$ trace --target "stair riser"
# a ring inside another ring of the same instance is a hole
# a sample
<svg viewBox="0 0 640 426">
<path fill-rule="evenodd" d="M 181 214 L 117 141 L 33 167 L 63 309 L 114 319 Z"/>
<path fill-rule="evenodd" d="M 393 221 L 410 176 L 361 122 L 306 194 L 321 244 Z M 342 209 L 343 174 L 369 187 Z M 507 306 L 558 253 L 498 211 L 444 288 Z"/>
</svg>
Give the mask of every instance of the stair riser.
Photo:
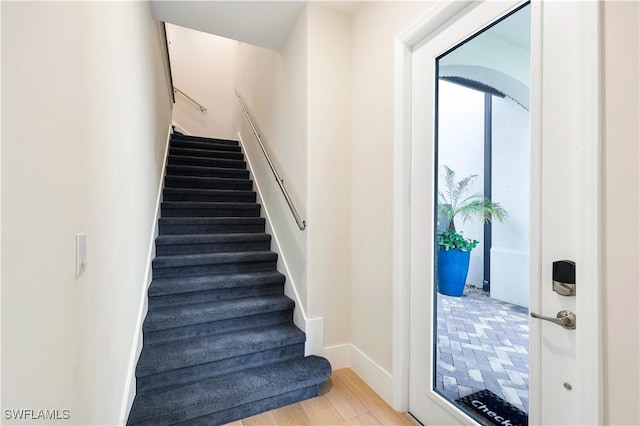
<svg viewBox="0 0 640 426">
<path fill-rule="evenodd" d="M 170 255 L 193 254 L 215 253 L 228 252 L 259 251 L 270 250 L 270 241 L 259 241 L 257 242 L 238 242 L 220 243 L 198 244 L 178 244 L 157 246 L 156 253 L 159 256 Z"/>
<path fill-rule="evenodd" d="M 203 189 L 237 190 L 253 190 L 253 183 L 251 180 L 231 179 L 192 179 L 175 176 L 165 176 L 165 188 Z"/>
<path fill-rule="evenodd" d="M 284 310 L 243 317 L 217 321 L 186 326 L 164 330 L 153 331 L 144 333 L 144 345 L 152 345 L 184 339 L 219 335 L 231 332 L 237 332 L 254 328 L 285 324 L 291 322 L 293 317 L 293 310 Z"/>
<path fill-rule="evenodd" d="M 194 276 L 212 274 L 222 274 L 248 272 L 255 272 L 272 271 L 276 269 L 276 261 L 267 261 L 263 262 L 248 262 L 206 265 L 184 266 L 180 266 L 164 268 L 153 268 L 153 278 L 165 278 L 185 276 Z"/>
<path fill-rule="evenodd" d="M 259 208 L 251 209 L 240 209 L 219 207 L 215 208 L 192 208 L 168 207 L 163 205 L 161 208 L 161 213 L 163 217 L 259 217 L 260 215 Z"/>
<path fill-rule="evenodd" d="M 261 224 L 179 224 L 160 224 L 159 229 L 160 235 L 198 234 L 202 233 L 206 234 L 213 233 L 220 233 L 224 234 L 231 233 L 265 233 L 265 223 Z"/>
<path fill-rule="evenodd" d="M 246 170 L 246 161 L 215 159 L 211 158 L 193 157 L 168 156 L 168 165 L 183 165 L 200 166 L 213 167 L 237 169 Z"/>
<path fill-rule="evenodd" d="M 235 160 L 244 160 L 244 156 L 242 153 L 223 151 L 215 151 L 194 149 L 184 148 L 169 148 L 169 155 L 188 156 L 206 158 L 230 159 Z"/>
<path fill-rule="evenodd" d="M 240 146 L 236 146 L 228 144 L 222 144 L 211 142 L 201 142 L 191 141 L 177 140 L 178 139 L 170 141 L 170 147 L 175 148 L 199 149 L 208 150 L 224 151 L 235 152 L 241 152 Z"/>
<path fill-rule="evenodd" d="M 165 307 L 218 301 L 250 297 L 257 297 L 283 294 L 283 284 L 275 284 L 215 289 L 201 291 L 188 293 L 180 293 L 180 287 L 175 289 L 176 294 L 169 294 L 161 296 L 149 297 L 149 310 Z"/>
<path fill-rule="evenodd" d="M 291 360 L 304 355 L 304 343 L 284 347 L 227 359 L 216 362 L 203 364 L 199 365 L 137 378 L 136 380 L 137 392 L 143 392 L 151 390 L 166 388 L 184 384 L 204 378 L 208 378 L 230 373 L 241 370 Z"/>
<path fill-rule="evenodd" d="M 167 168 L 167 176 L 190 176 L 207 177 L 222 178 L 245 179 L 249 179 L 249 173 L 247 170 L 243 170 L 230 168 L 214 168 L 198 166 L 168 165 Z"/>
<path fill-rule="evenodd" d="M 256 203 L 256 195 L 254 192 L 243 194 L 231 193 L 225 194 L 223 193 L 214 195 L 191 193 L 178 193 L 165 191 L 163 194 L 163 200 L 166 201 L 199 202 L 227 202 L 250 203 Z"/>
<path fill-rule="evenodd" d="M 196 136 L 179 134 L 172 134 L 171 140 L 192 141 L 210 143 L 222 144 L 234 146 L 239 146 L 239 142 L 234 140 L 219 139 L 213 138 L 209 138 Z"/>
<path fill-rule="evenodd" d="M 176 423 L 176 425 L 202 426 L 219 425 L 229 423 L 261 413 L 269 411 L 318 396 L 319 388 L 318 384 L 309 387 L 279 395 L 274 397 L 266 398 L 259 401 L 234 407 L 211 414 L 202 416 L 183 423 Z"/>
</svg>

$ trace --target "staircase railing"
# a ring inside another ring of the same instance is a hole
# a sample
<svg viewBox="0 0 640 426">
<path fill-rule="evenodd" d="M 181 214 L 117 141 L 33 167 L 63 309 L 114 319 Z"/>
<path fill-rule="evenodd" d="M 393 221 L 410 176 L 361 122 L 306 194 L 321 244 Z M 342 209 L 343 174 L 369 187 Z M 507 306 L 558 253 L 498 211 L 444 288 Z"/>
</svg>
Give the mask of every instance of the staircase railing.
<svg viewBox="0 0 640 426">
<path fill-rule="evenodd" d="M 173 89 L 175 93 L 176 92 L 179 93 L 185 97 L 200 108 L 201 112 L 203 112 L 207 111 L 207 108 L 206 108 L 192 98 L 176 87 L 174 85 Z"/>
<path fill-rule="evenodd" d="M 306 221 L 302 219 L 295 206 L 284 184 L 284 180 L 280 176 L 257 130 L 254 124 L 250 114 L 241 96 L 237 90 L 235 90 L 235 94 L 249 123 L 256 138 L 273 174 L 284 197 L 289 207 L 300 230 L 302 231 L 306 229 Z"/>
</svg>

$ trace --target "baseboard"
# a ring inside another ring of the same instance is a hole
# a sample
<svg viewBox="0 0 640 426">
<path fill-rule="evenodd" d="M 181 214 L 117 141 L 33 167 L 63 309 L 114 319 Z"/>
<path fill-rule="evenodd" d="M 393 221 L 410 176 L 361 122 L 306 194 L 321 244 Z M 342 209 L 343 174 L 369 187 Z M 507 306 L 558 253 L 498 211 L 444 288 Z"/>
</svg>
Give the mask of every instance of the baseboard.
<svg viewBox="0 0 640 426">
<path fill-rule="evenodd" d="M 172 126 L 174 126 L 177 131 L 183 134 L 187 135 L 191 135 L 191 133 L 185 130 L 185 128 L 176 122 L 174 121 L 172 121 Z"/>
<path fill-rule="evenodd" d="M 155 240 L 159 233 L 158 220 L 160 218 L 163 183 L 166 170 L 170 138 L 173 129 L 170 125 L 167 134 L 164 156 L 164 164 L 160 176 L 157 193 L 156 207 L 154 220 L 150 232 L 150 236 L 147 265 L 143 288 L 140 297 L 139 308 L 134 336 L 131 347 L 132 347 L 129 364 L 127 372 L 127 379 L 120 415 L 119 424 L 125 425 L 129 415 L 136 393 L 136 386 L 135 369 L 142 350 L 143 343 L 142 326 L 148 310 L 148 289 L 152 279 L 152 262 L 155 257 Z"/>
<path fill-rule="evenodd" d="M 267 232 L 271 234 L 273 243 L 272 250 L 278 254 L 278 259 L 277 264 L 278 270 L 286 276 L 285 289 L 285 294 L 295 301 L 294 318 L 294 324 L 306 333 L 305 354 L 321 355 L 323 346 L 324 334 L 324 318 L 318 318 L 308 319 L 295 285 L 286 257 L 281 248 L 277 230 L 273 227 L 269 209 L 263 198 L 263 192 L 258 181 L 255 177 L 253 163 L 245 148 L 244 141 L 240 132 L 238 132 L 237 136 L 245 156 L 249 170 L 250 176 L 254 183 L 257 195 L 258 201 L 261 205 L 261 216 L 266 219 Z"/>
<path fill-rule="evenodd" d="M 393 397 L 392 386 L 392 375 L 376 363 L 358 348 L 354 345 L 349 343 L 324 348 L 324 355 L 330 362 L 334 370 L 345 368 L 350 368 L 362 379 L 383 399 L 390 405 Z"/>
</svg>

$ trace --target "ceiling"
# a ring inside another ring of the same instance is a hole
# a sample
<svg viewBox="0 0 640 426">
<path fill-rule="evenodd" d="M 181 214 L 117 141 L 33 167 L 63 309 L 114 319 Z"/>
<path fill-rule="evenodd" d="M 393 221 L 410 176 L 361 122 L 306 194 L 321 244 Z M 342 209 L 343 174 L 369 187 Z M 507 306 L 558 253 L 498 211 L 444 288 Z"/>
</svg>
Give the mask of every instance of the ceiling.
<svg viewBox="0 0 640 426">
<path fill-rule="evenodd" d="M 228 38 L 237 40 L 273 50 L 279 50 L 296 22 L 306 3 L 302 1 L 150 1 L 151 12 L 154 19 Z"/>
</svg>

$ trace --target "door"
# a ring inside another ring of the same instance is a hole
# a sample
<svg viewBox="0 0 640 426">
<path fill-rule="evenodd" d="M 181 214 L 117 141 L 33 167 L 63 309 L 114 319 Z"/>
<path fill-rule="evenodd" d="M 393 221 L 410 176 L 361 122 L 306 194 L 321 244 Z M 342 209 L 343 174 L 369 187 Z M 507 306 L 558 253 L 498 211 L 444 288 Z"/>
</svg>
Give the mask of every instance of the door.
<svg viewBox="0 0 640 426">
<path fill-rule="evenodd" d="M 528 263 L 529 297 L 527 313 L 534 313 L 555 319 L 558 312 L 567 311 L 576 315 L 576 329 L 567 329 L 553 322 L 528 317 L 529 346 L 528 351 L 528 422 L 532 424 L 601 424 L 599 318 L 599 246 L 598 149 L 599 139 L 598 84 L 598 5 L 591 2 L 534 2 L 531 6 L 531 73 L 529 107 L 530 112 L 529 199 L 529 259 Z M 408 411 L 424 424 L 462 424 L 479 419 L 475 413 L 437 388 L 438 334 L 436 259 L 437 208 L 438 176 L 444 173 L 439 162 L 438 138 L 442 136 L 439 122 L 440 64 L 446 54 L 522 6 L 522 2 L 472 2 L 454 5 L 440 3 L 425 20 L 421 37 L 406 37 L 411 64 L 409 149 L 404 149 L 409 171 L 404 175 L 407 188 L 404 232 L 409 314 Z M 560 260 L 575 261 L 576 295 L 565 296 L 553 291 L 552 264 Z M 498 424 L 514 424 L 484 407 L 478 407 Z M 472 155 L 467 149 L 458 149 L 459 157 Z M 403 212 L 401 193 L 396 211 Z"/>
</svg>

